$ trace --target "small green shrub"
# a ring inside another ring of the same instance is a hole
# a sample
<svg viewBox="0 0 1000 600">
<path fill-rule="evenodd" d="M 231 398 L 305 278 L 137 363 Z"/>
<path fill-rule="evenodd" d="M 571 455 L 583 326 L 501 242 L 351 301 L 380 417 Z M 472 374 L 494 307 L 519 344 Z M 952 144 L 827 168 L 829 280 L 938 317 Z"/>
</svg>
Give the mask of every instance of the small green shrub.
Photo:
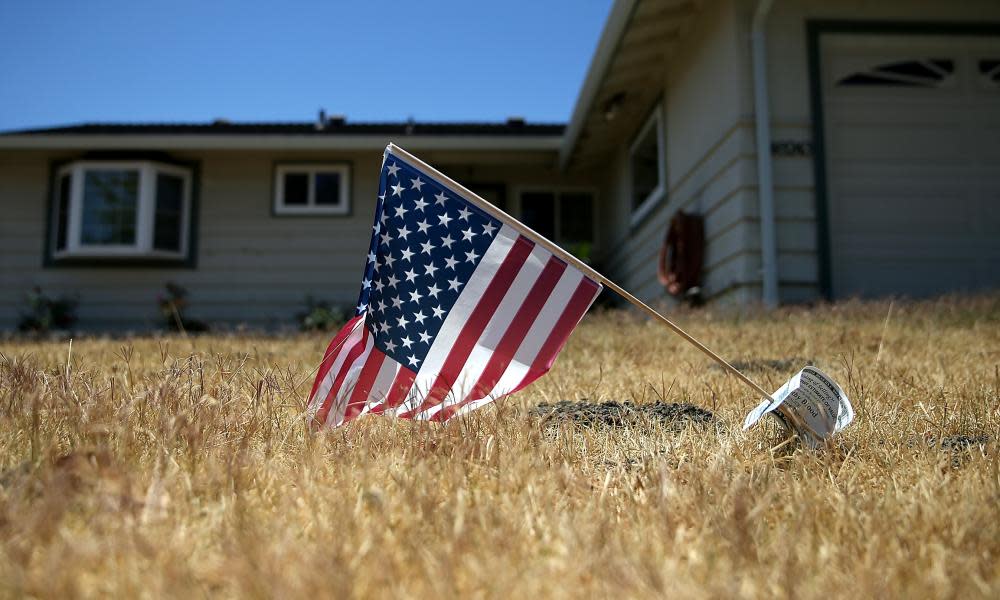
<svg viewBox="0 0 1000 600">
<path fill-rule="evenodd" d="M 347 319 L 346 313 L 343 309 L 331 306 L 328 302 L 317 300 L 308 295 L 305 300 L 306 309 L 296 315 L 301 331 L 329 331 L 337 329 L 345 323 Z"/>
<path fill-rule="evenodd" d="M 208 331 L 209 327 L 206 323 L 185 317 L 184 312 L 188 305 L 188 291 L 183 287 L 173 282 L 166 282 L 165 287 L 165 292 L 157 297 L 157 302 L 165 328 L 172 331 L 197 332 Z"/>
<path fill-rule="evenodd" d="M 29 307 L 27 312 L 23 312 L 17 328 L 23 332 L 43 333 L 53 330 L 64 330 L 72 328 L 77 320 L 76 309 L 79 303 L 78 299 L 74 297 L 62 296 L 58 298 L 51 298 L 43 293 L 40 287 L 35 286 L 26 296 Z"/>
</svg>

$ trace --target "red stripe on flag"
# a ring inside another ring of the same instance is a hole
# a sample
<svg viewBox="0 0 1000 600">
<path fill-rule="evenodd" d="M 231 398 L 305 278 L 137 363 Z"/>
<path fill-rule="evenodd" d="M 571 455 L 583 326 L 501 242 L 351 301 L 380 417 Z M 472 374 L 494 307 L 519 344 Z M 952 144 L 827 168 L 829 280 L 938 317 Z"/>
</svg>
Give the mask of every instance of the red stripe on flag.
<svg viewBox="0 0 1000 600">
<path fill-rule="evenodd" d="M 345 410 L 344 423 L 350 421 L 360 413 L 369 400 L 369 395 L 381 367 L 385 359 L 385 354 L 373 347 L 360 373 Z"/>
<path fill-rule="evenodd" d="M 509 394 L 519 391 L 547 372 L 551 367 L 572 331 L 582 318 L 588 309 L 600 287 L 596 282 L 584 277 L 578 285 L 564 311 L 553 328 L 549 336 L 536 356 L 530 368 L 524 378 Z"/>
<path fill-rule="evenodd" d="M 337 398 L 340 396 L 342 384 L 356 359 L 364 352 L 369 334 L 367 327 L 361 326 L 364 327 L 360 341 L 350 348 L 346 357 L 322 406 L 316 415 L 315 423 L 321 427 L 326 421 L 330 411 Z"/>
<path fill-rule="evenodd" d="M 419 407 L 401 415 L 402 418 L 409 418 L 440 403 L 451 389 L 469 356 L 521 268 L 525 263 L 535 244 L 523 236 L 519 236 L 504 259 L 479 302 L 473 310 L 448 355 L 436 379 L 424 401 Z"/>
<path fill-rule="evenodd" d="M 331 341 L 327 348 L 317 374 L 311 391 L 309 397 L 311 402 L 312 401 L 321 383 L 325 378 L 336 359 L 340 345 L 344 343 L 347 338 L 353 331 L 359 320 L 364 318 L 364 315 L 358 315 L 349 321 L 337 334 Z"/>
<path fill-rule="evenodd" d="M 416 376 L 416 372 L 401 366 L 398 371 L 384 402 L 369 411 L 374 414 L 378 414 L 397 407 L 405 401 Z"/>
<path fill-rule="evenodd" d="M 501 340 L 492 354 L 486 367 L 469 394 L 460 402 L 441 409 L 431 420 L 446 421 L 463 406 L 475 400 L 486 397 L 506 370 L 517 350 L 525 338 L 566 268 L 566 263 L 554 256 L 549 258 L 548 262 L 526 297 Z"/>
</svg>

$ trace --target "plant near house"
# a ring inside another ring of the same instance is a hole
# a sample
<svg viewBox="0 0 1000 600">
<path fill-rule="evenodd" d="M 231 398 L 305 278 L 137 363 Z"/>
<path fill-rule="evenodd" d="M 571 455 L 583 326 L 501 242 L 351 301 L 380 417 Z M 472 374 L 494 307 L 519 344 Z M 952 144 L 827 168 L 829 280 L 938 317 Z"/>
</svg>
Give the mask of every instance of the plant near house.
<svg viewBox="0 0 1000 600">
<path fill-rule="evenodd" d="M 296 315 L 301 331 L 330 331 L 339 328 L 347 319 L 345 311 L 339 308 L 333 307 L 327 302 L 315 299 L 308 295 L 305 300 L 306 309 Z"/>
<path fill-rule="evenodd" d="M 35 286 L 26 296 L 29 306 L 28 311 L 22 314 L 18 326 L 19 331 L 26 332 L 42 333 L 54 330 L 64 330 L 72 328 L 77 320 L 76 309 L 79 303 L 78 299 L 74 297 L 64 296 L 57 298 L 52 298 L 44 294 L 39 286 Z"/>
<path fill-rule="evenodd" d="M 157 301 L 164 325 L 168 330 L 187 332 L 201 332 L 209 330 L 207 324 L 201 321 L 185 318 L 184 313 L 188 305 L 188 293 L 187 289 L 173 282 L 166 282 L 165 287 L 165 293 L 158 295 Z"/>
</svg>

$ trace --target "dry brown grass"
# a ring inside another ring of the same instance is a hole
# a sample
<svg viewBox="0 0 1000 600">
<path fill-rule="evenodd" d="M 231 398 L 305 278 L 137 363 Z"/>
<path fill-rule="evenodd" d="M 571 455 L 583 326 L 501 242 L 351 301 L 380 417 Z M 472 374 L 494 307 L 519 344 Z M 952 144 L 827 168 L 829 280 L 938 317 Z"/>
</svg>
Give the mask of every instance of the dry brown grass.
<svg viewBox="0 0 1000 600">
<path fill-rule="evenodd" d="M 857 303 L 744 317 L 716 312 L 680 314 L 678 319 L 711 347 L 733 359 L 812 358 L 841 383 L 854 402 L 858 420 L 825 452 L 794 450 L 771 424 L 744 435 L 738 425 L 757 398 L 677 337 L 626 312 L 588 316 L 549 375 L 507 402 L 443 426 L 369 417 L 322 436 L 309 434 L 300 416 L 311 370 L 327 341 L 319 337 L 146 337 L 127 340 L 77 339 L 67 365 L 67 342 L 3 341 L 0 385 L 0 594 L 47 597 L 124 596 L 594 597 L 725 596 L 774 597 L 1000 597 L 1000 407 L 1000 297 L 896 305 L 886 328 L 887 303 Z M 720 425 L 677 430 L 641 424 L 615 429 L 546 429 L 526 415 L 537 402 L 584 398 L 688 401 L 716 411 Z M 937 441 L 952 435 L 989 436 L 967 449 L 942 449 Z M 796 369 L 749 371 L 772 390 Z"/>
</svg>

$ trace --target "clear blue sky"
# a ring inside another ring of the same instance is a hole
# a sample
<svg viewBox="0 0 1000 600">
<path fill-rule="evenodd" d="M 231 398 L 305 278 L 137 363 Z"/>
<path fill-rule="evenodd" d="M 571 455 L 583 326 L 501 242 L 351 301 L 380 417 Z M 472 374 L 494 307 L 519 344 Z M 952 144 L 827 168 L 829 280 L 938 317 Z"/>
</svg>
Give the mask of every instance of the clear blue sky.
<svg viewBox="0 0 1000 600">
<path fill-rule="evenodd" d="M 567 121 L 612 0 L 527 0 L 392 2 L 387 1 L 250 3 L 233 1 L 102 1 L 0 0 L 0 130 L 95 121 L 207 121 L 221 116 L 236 121 L 309 121 L 321 107 L 352 120 L 501 120 L 514 114 L 534 121 Z"/>
</svg>

